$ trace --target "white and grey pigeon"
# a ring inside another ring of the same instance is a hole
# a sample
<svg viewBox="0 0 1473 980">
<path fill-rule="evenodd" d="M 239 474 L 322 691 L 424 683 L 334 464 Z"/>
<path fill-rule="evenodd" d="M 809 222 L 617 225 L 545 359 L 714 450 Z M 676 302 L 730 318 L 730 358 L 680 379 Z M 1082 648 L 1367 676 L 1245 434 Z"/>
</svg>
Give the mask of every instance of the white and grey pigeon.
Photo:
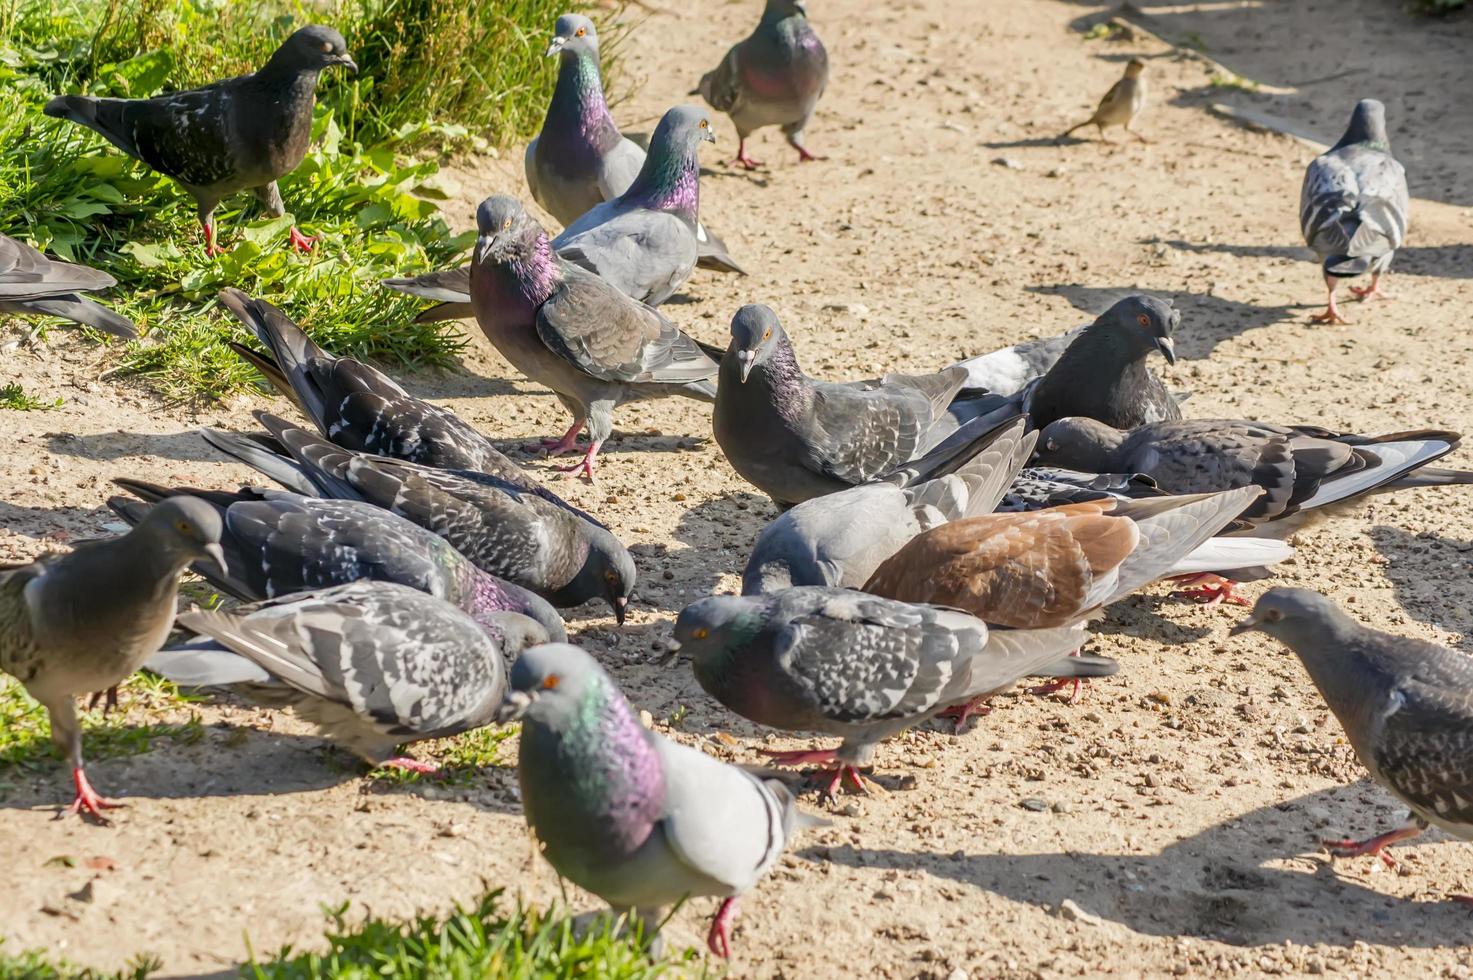
<svg viewBox="0 0 1473 980">
<path fill-rule="evenodd" d="M 128 318 L 85 297 L 84 293 L 105 289 L 116 285 L 115 277 L 90 267 L 49 258 L 29 245 L 8 236 L 0 235 L 0 312 L 59 317 L 126 339 L 137 337 L 135 324 Z"/>
<path fill-rule="evenodd" d="M 646 160 L 646 150 L 620 133 L 609 112 L 600 75 L 597 31 L 591 19 L 577 13 L 559 16 L 546 55 L 561 57 L 557 82 L 539 135 L 528 145 L 524 159 L 527 180 L 533 199 L 561 224 L 568 225 L 603 202 L 612 201 L 630 189 Z M 700 268 L 745 274 L 730 256 L 724 242 L 702 224 L 696 224 Z M 468 308 L 455 317 L 470 316 Z"/>
<path fill-rule="evenodd" d="M 752 132 L 767 126 L 781 126 L 788 143 L 799 153 L 800 162 L 822 159 L 809 151 L 802 141 L 804 131 L 827 84 L 829 69 L 827 52 L 807 18 L 806 5 L 800 0 L 766 0 L 762 17 L 751 35 L 731 47 L 716 68 L 701 77 L 697 90 L 713 108 L 729 115 L 738 132 L 739 144 L 735 162 L 750 170 L 762 165 L 745 152 L 745 141 Z"/>
<path fill-rule="evenodd" d="M 1345 323 L 1334 298 L 1338 280 L 1370 273 L 1372 277 L 1369 288 L 1350 287 L 1360 300 L 1386 296 L 1379 283 L 1405 239 L 1409 220 L 1409 196 L 1404 167 L 1392 156 L 1385 123 L 1384 104 L 1371 98 L 1358 101 L 1344 134 L 1330 150 L 1314 159 L 1306 170 L 1300 197 L 1300 222 L 1305 240 L 1320 260 L 1328 293 L 1328 309 L 1312 318 L 1315 322 Z"/>
<path fill-rule="evenodd" d="M 1107 658 L 1066 656 L 1083 643 L 1082 626 L 1034 630 L 992 630 L 972 615 L 941 607 L 901 602 L 833 587 L 797 587 L 762 596 L 709 596 L 684 608 L 676 621 L 672 650 L 691 659 L 694 674 L 705 691 L 735 713 L 756 723 L 787 731 L 815 731 L 843 737 L 838 749 L 769 753 L 779 764 L 829 763 L 825 793 L 832 796 L 846 776 L 862 791 L 866 785 L 857 768 L 871 764 L 878 743 L 945 711 L 1007 688 L 1021 677 L 1041 673 L 1061 678 L 1112 674 L 1118 666 Z"/>
<path fill-rule="evenodd" d="M 76 795 L 67 813 L 85 813 L 105 823 L 102 811 L 121 806 L 98 795 L 84 774 L 82 732 L 73 699 L 113 688 L 140 667 L 164 643 L 174 622 L 179 574 L 193 561 L 209 561 L 224 571 L 225 561 L 220 543 L 222 524 L 214 509 L 200 501 L 180 500 L 161 505 L 124 536 L 80 543 L 71 553 L 42 557 L 29 563 L 0 566 L 0 669 L 18 679 L 29 694 L 47 709 L 52 737 L 71 767 Z"/>
<path fill-rule="evenodd" d="M 647 730 L 605 670 L 584 651 L 563 643 L 527 649 L 513 667 L 500 721 L 521 720 L 518 769 L 524 812 L 543 854 L 561 876 L 607 901 L 615 912 L 638 916 L 651 936 L 664 918 L 663 910 L 690 897 L 713 896 L 723 899 L 706 939 L 713 954 L 729 959 L 738 899 L 771 870 L 799 828 L 823 823 L 799 811 L 791 794 L 779 781 L 764 779 Z"/>
<path fill-rule="evenodd" d="M 1473 657 L 1430 642 L 1371 629 L 1355 621 L 1327 597 L 1307 589 L 1277 588 L 1262 595 L 1251 614 L 1230 631 L 1233 635 L 1258 630 L 1281 641 L 1296 654 L 1340 723 L 1356 755 L 1371 777 L 1410 809 L 1407 820 L 1401 827 L 1362 840 L 1338 839 L 1322 841 L 1338 856 L 1378 855 L 1389 867 L 1398 863 L 1382 849 L 1435 826 L 1460 839 L 1473 839 Z"/>
<path fill-rule="evenodd" d="M 214 508 L 225 526 L 221 538 L 227 571 L 197 561 L 192 569 L 223 593 L 247 602 L 367 580 L 405 584 L 454 604 L 490 630 L 509 613 L 529 617 L 552 639 L 566 639 L 563 620 L 545 599 L 527 589 L 482 570 L 441 537 L 405 519 L 362 501 L 325 499 L 290 492 L 245 487 L 235 491 L 215 491 L 165 486 L 119 477 L 114 482 L 138 498 L 109 497 L 108 506 L 130 524 L 139 524 L 162 500 L 195 499 Z"/>
<path fill-rule="evenodd" d="M 408 586 L 384 582 L 365 581 L 292 595 L 227 611 L 194 609 L 178 616 L 179 625 L 199 636 L 158 652 L 147 660 L 147 668 L 185 687 L 228 687 L 270 706 L 289 707 L 331 739 L 371 764 L 422 772 L 438 771 L 435 764 L 394 755 L 403 743 L 451 736 L 493 723 L 506 688 L 506 670 L 499 646 L 473 618 L 447 602 Z M 523 643 L 527 635 L 514 628 L 503 634 Z"/>
<path fill-rule="evenodd" d="M 1047 373 L 1058 361 L 1068 347 L 1087 327 L 1087 323 L 1057 335 L 1026 341 L 988 353 L 974 356 L 957 363 L 968 371 L 964 391 L 977 390 L 999 395 L 1012 395 L 1022 390 L 1026 385 Z"/>
<path fill-rule="evenodd" d="M 902 480 L 869 483 L 803 501 L 775 518 L 758 536 L 743 573 L 743 595 L 767 594 L 794 586 L 833 586 L 859 589 L 882 562 L 923 531 L 947 522 L 992 511 L 1032 451 L 1035 435 L 1024 435 L 1022 419 L 1004 425 L 993 440 L 953 472 L 910 484 Z"/>
</svg>

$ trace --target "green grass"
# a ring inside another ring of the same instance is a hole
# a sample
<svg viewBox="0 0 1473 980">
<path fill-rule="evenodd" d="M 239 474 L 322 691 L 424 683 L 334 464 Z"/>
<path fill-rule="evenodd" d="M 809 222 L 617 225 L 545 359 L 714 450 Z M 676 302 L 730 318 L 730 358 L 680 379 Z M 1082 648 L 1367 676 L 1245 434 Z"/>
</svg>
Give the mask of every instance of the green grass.
<svg viewBox="0 0 1473 980">
<path fill-rule="evenodd" d="M 1215 72 L 1209 79 L 1209 86 L 1216 89 L 1227 88 L 1250 92 L 1256 91 L 1259 87 L 1257 82 L 1232 73 Z"/>
<path fill-rule="evenodd" d="M 118 347 L 103 376 L 141 375 L 173 399 L 216 398 L 254 383 L 256 373 L 225 348 L 227 339 L 246 339 L 245 331 L 213 304 L 219 289 L 232 285 L 280 305 L 328 349 L 395 365 L 452 366 L 466 341 L 453 324 L 413 324 L 420 302 L 380 288 L 384 277 L 457 263 L 472 237 L 450 235 L 433 181 L 444 148 L 524 140 L 539 126 L 557 66 L 541 56 L 557 14 L 586 5 L 582 0 L 503 0 L 475 5 L 453 0 L 327 0 L 310 8 L 280 0 L 199 3 L 194 0 L 0 0 L 0 230 L 54 254 L 103 269 L 120 281 L 103 299 L 139 323 L 144 338 Z M 338 25 L 362 69 L 356 77 L 334 69 L 321 79 L 312 151 L 297 169 L 279 182 L 289 216 L 267 220 L 250 194 L 232 196 L 215 212 L 219 240 L 233 251 L 212 261 L 204 256 L 193 201 L 175 183 L 134 162 L 85 128 L 41 115 L 41 105 L 59 90 L 135 98 L 256 68 L 284 36 L 310 20 Z M 286 245 L 292 221 L 320 239 L 315 253 L 301 257 Z"/>
<path fill-rule="evenodd" d="M 516 765 L 516 760 L 504 751 L 504 744 L 518 733 L 519 725 L 480 728 L 446 739 L 416 743 L 412 751 L 416 757 L 436 761 L 441 767 L 437 773 L 425 774 L 392 768 L 376 768 L 370 774 L 371 779 L 391 785 L 426 784 L 433 785 L 465 785 L 470 783 L 477 772 L 488 767 L 502 768 Z M 355 757 L 351 765 L 361 765 Z"/>
<path fill-rule="evenodd" d="M 18 383 L 11 382 L 0 387 L 0 408 L 21 411 L 47 410 L 59 407 L 63 404 L 63 400 L 59 397 L 50 402 L 28 395 Z"/>
<path fill-rule="evenodd" d="M 144 955 L 133 958 L 127 967 L 119 971 L 113 972 L 79 968 L 71 965 L 64 960 L 52 960 L 44 950 L 32 950 L 23 952 L 18 955 L 9 955 L 3 949 L 4 939 L 0 936 L 0 980 L 143 980 L 161 969 L 163 965 L 154 958 Z"/>
<path fill-rule="evenodd" d="M 60 754 L 50 739 L 50 729 L 45 709 L 27 695 L 20 683 L 7 676 L 0 676 L 0 765 L 33 767 L 48 760 L 60 760 Z M 83 713 L 84 757 L 93 760 L 139 754 L 148 751 L 156 740 L 166 738 L 192 744 L 203 737 L 204 731 L 198 715 L 182 723 L 134 725 L 123 721 L 117 710 L 113 720 L 104 719 L 100 704 L 97 710 Z M 148 711 L 197 700 L 181 694 L 171 682 L 149 675 L 135 674 L 121 686 L 119 710 L 141 706 Z"/>
</svg>

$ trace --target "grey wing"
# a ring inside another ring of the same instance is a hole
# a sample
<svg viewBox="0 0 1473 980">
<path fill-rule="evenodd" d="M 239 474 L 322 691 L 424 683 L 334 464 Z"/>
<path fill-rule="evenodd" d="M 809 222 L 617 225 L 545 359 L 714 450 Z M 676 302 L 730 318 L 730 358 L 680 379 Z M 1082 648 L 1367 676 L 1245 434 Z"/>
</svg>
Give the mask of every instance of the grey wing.
<svg viewBox="0 0 1473 980">
<path fill-rule="evenodd" d="M 1264 427 L 1247 424 L 1205 421 L 1189 421 L 1170 425 L 1157 425 L 1138 431 L 1143 438 L 1131 437 L 1123 448 L 1122 468 L 1147 474 L 1170 494 L 1203 493 L 1256 485 L 1265 491 L 1241 515 L 1248 520 L 1270 519 L 1283 514 L 1302 490 L 1299 457 L 1287 436 Z"/>
<path fill-rule="evenodd" d="M 1387 153 L 1366 149 L 1353 162 L 1359 184 L 1358 226 L 1349 244 L 1348 255 L 1375 258 L 1388 255 L 1401 246 L 1405 239 L 1409 216 L 1409 198 L 1404 167 Z"/>
<path fill-rule="evenodd" d="M 1347 253 L 1353 229 L 1348 227 L 1348 221 L 1356 205 L 1359 193 L 1356 175 L 1348 163 L 1340 154 L 1332 152 L 1315 158 L 1307 168 L 1301 190 L 1300 211 L 1301 229 L 1306 243 L 1321 257 Z"/>
<path fill-rule="evenodd" d="M 576 223 L 554 243 L 560 255 L 603 278 L 630 297 L 653 305 L 663 301 L 689 277 L 696 263 L 698 251 L 694 234 L 686 223 L 674 215 L 663 212 L 640 209 L 625 213 L 587 230 L 575 233 Z"/>
<path fill-rule="evenodd" d="M 738 65 L 740 44 L 731 47 L 715 69 L 703 76 L 699 84 L 699 91 L 709 104 L 716 110 L 730 114 L 736 110 L 742 94 L 742 90 Z"/>
<path fill-rule="evenodd" d="M 652 382 L 681 384 L 713 377 L 720 368 L 694 342 L 653 309 L 626 296 L 594 274 L 562 261 L 563 279 L 550 299 L 539 308 L 536 319 L 536 332 L 549 349 L 593 377 L 610 382 Z"/>
<path fill-rule="evenodd" d="M 116 285 L 116 280 L 110 275 L 86 266 L 50 259 L 34 248 L 9 236 L 0 235 L 0 299 L 38 299 L 106 288 Z"/>
<path fill-rule="evenodd" d="M 624 138 L 601 159 L 598 176 L 598 187 L 605 201 L 611 200 L 623 194 L 631 186 L 643 165 L 646 155 L 645 150 L 628 138 Z"/>
<path fill-rule="evenodd" d="M 662 822 L 667 841 L 679 859 L 690 868 L 738 892 L 749 889 L 776 861 L 786 844 L 785 806 L 760 779 L 737 767 L 719 761 L 698 750 L 655 736 L 654 741 L 665 779 L 666 807 Z"/>
<path fill-rule="evenodd" d="M 821 472 L 853 485 L 867 482 L 912 459 L 918 452 L 932 421 L 929 403 L 922 394 L 908 389 L 883 388 L 860 390 L 848 385 L 816 383 L 812 417 L 816 429 L 810 442 L 815 464 Z"/>
<path fill-rule="evenodd" d="M 536 149 L 540 135 L 530 141 L 524 153 L 524 172 L 532 199 L 540 204 L 542 200 L 539 188 L 536 161 Z"/>
<path fill-rule="evenodd" d="M 1445 672 L 1421 673 L 1394 686 L 1389 693 L 1391 711 L 1385 717 L 1374 747 L 1375 766 L 1401 797 L 1439 819 L 1452 824 L 1473 827 L 1473 702 L 1468 695 L 1470 679 L 1466 665 L 1451 686 Z M 1435 648 L 1443 656 L 1460 656 L 1451 651 Z"/>
</svg>

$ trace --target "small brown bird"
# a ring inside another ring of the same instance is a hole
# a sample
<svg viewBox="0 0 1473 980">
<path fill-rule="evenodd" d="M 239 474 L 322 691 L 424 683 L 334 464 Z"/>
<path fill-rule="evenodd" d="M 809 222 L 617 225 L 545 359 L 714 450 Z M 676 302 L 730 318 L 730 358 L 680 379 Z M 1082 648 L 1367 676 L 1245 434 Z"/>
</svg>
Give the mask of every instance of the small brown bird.
<svg viewBox="0 0 1473 980">
<path fill-rule="evenodd" d="M 1131 124 L 1146 106 L 1147 87 L 1144 75 L 1146 64 L 1138 58 L 1133 58 L 1127 63 L 1124 75 L 1107 92 L 1090 118 L 1065 131 L 1058 139 L 1063 140 L 1079 129 L 1095 124 L 1103 141 L 1106 127 L 1119 125 L 1141 142 L 1149 142 L 1144 136 L 1131 130 Z"/>
</svg>

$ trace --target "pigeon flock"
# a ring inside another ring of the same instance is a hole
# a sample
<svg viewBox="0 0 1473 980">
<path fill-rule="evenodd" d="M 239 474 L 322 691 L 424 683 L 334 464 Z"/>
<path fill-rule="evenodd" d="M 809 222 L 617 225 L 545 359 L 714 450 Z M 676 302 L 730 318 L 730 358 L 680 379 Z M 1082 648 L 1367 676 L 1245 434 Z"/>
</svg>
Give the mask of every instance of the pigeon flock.
<svg viewBox="0 0 1473 980">
<path fill-rule="evenodd" d="M 561 63 L 542 129 L 524 156 L 529 197 L 565 227 L 554 236 L 513 193 L 488 196 L 475 212 L 478 237 L 468 266 L 390 279 L 382 285 L 433 301 L 421 319 L 471 318 L 515 371 L 553 393 L 572 420 L 547 453 L 583 453 L 569 473 L 591 479 L 622 404 L 673 395 L 710 403 L 713 437 L 734 470 L 783 510 L 753 543 L 740 594 L 702 597 L 678 613 L 666 658 L 726 709 L 762 727 L 838 738 L 838 745 L 769 755 L 770 765 L 812 765 L 820 800 L 871 787 L 866 774 L 886 739 L 943 714 L 964 721 L 1028 676 L 1066 687 L 1131 671 L 1107 655 L 1082 655 L 1090 623 L 1130 593 L 1170 579 L 1201 600 L 1242 604 L 1235 583 L 1273 577 L 1294 532 L 1371 494 L 1472 484 L 1473 473 L 1434 466 L 1460 439 L 1439 428 L 1356 436 L 1303 424 L 1189 417 L 1150 366 L 1156 354 L 1173 363 L 1181 313 L 1154 296 L 1125 297 L 1084 327 L 915 374 L 846 382 L 808 376 L 801 359 L 824 341 L 757 302 L 734 311 L 724 348 L 697 341 L 660 308 L 698 269 L 745 275 L 699 211 L 700 153 L 714 139 L 712 114 L 690 104 L 668 110 L 645 149 L 620 133 L 604 99 L 594 22 L 572 13 L 558 18 L 547 52 Z M 407 743 L 518 721 L 521 800 L 544 857 L 564 877 L 656 931 L 668 908 L 693 895 L 722 899 L 707 940 L 714 955 L 730 956 L 737 899 L 757 887 L 801 829 L 823 822 L 799 810 L 791 774 L 727 764 L 649 731 L 605 668 L 570 641 L 560 610 L 606 602 L 620 626 L 639 579 L 638 563 L 611 527 L 562 499 L 450 410 L 418 399 L 375 367 L 324 350 L 273 305 L 227 288 L 218 301 L 257 341 L 231 345 L 297 408 L 298 420 L 258 412 L 259 432 L 203 431 L 209 446 L 260 471 L 263 486 L 191 489 L 123 478 L 107 503 L 132 530 L 0 572 L 0 666 L 45 707 L 76 787 L 70 810 L 102 823 L 113 807 L 86 779 L 76 698 L 107 693 L 137 669 L 294 711 L 371 765 L 435 771 L 400 751 Z M 1318 593 L 1274 587 L 1233 632 L 1264 631 L 1296 652 L 1371 776 L 1409 806 L 1409 823 L 1366 841 L 1333 842 L 1343 854 L 1374 853 L 1431 825 L 1473 838 L 1473 661 L 1453 650 L 1365 628 Z M 303 160 L 318 74 L 355 64 L 338 31 L 315 25 L 295 32 L 257 73 L 141 101 L 57 95 L 46 114 L 84 125 L 180 185 L 197 201 L 207 256 L 220 252 L 211 215 L 222 198 L 249 189 L 272 215 L 284 212 L 276 181 Z M 1357 103 L 1341 141 L 1309 165 L 1299 209 L 1305 240 L 1321 259 L 1334 324 L 1337 280 L 1369 273 L 1372 299 L 1408 229 L 1405 171 L 1392 156 L 1380 102 Z M 736 163 L 757 168 L 746 141 L 762 127 L 779 127 L 802 161 L 822 160 L 803 141 L 828 81 L 828 56 L 799 0 L 768 0 L 755 28 L 700 79 L 695 91 L 737 128 Z M 116 284 L 107 273 L 49 258 L 0 236 L 0 312 L 63 317 L 129 338 L 135 326 L 83 295 Z M 1144 63 L 1135 58 L 1083 126 L 1131 128 L 1147 101 Z M 176 613 L 178 577 L 188 569 L 241 604 Z M 289 247 L 311 250 L 314 240 L 292 228 Z"/>
</svg>

